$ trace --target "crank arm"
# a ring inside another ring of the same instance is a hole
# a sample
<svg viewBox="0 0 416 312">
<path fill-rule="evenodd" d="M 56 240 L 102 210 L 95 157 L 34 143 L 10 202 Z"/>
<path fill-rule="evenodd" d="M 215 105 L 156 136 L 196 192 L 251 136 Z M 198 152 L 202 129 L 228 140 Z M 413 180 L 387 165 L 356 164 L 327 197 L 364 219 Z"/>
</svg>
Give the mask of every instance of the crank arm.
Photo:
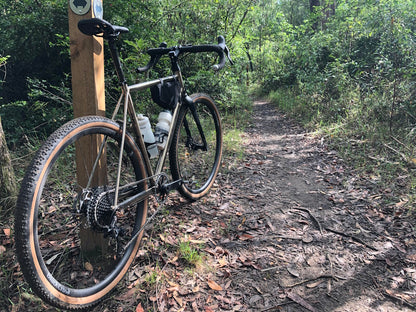
<svg viewBox="0 0 416 312">
<path fill-rule="evenodd" d="M 176 190 L 183 184 L 183 180 L 181 179 L 179 179 L 179 180 L 171 182 L 172 183 L 167 183 L 162 185 L 161 187 L 163 191 L 163 192 L 167 193 L 171 191 L 172 190 Z"/>
</svg>

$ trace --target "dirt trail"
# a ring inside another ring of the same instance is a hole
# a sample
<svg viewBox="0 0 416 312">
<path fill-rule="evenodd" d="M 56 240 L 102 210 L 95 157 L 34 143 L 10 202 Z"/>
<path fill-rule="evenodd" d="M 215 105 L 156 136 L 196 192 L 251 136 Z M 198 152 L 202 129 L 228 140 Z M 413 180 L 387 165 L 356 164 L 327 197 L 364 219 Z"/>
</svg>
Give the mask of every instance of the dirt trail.
<svg viewBox="0 0 416 312">
<path fill-rule="evenodd" d="M 208 196 L 197 202 L 190 204 L 175 194 L 168 200 L 166 210 L 159 215 L 146 234 L 136 262 L 111 298 L 96 307 L 93 311 L 186 311 L 201 312 L 226 311 L 375 312 L 416 311 L 416 251 L 415 230 L 398 205 L 382 205 L 383 194 L 377 194 L 373 179 L 358 176 L 344 164 L 335 152 L 328 150 L 324 143 L 305 132 L 301 127 L 276 111 L 269 102 L 256 101 L 252 122 L 244 135 L 245 159 L 239 160 L 235 157 L 226 157 L 217 183 Z M 0 307 L 0 311 L 55 311 L 31 296 L 23 300 L 16 296 L 9 299 L 14 302 L 13 308 Z M 20 273 L 14 284 L 22 284 Z"/>
<path fill-rule="evenodd" d="M 413 227 L 390 208 L 380 204 L 379 195 L 372 193 L 371 180 L 366 180 L 352 174 L 335 152 L 329 151 L 324 144 L 278 113 L 270 103 L 259 101 L 255 103 L 252 125 L 247 131 L 245 148 L 246 158 L 236 165 L 229 159 L 225 161 L 228 170 L 221 174 L 219 181 L 222 188 L 214 191 L 204 203 L 194 203 L 189 211 L 198 215 L 194 221 L 196 228 L 189 232 L 196 236 L 207 238 L 208 261 L 218 270 L 210 276 L 200 277 L 200 281 L 214 279 L 223 291 L 210 287 L 196 300 L 188 296 L 190 311 L 297 311 L 413 311 L 416 306 L 416 252 Z"/>
</svg>

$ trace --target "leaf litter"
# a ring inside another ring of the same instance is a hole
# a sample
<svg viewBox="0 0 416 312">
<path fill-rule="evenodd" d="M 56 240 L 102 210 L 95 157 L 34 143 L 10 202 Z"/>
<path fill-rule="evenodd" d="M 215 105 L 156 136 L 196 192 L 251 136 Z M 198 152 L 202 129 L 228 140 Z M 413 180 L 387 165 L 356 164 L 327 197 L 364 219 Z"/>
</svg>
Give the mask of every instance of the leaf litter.
<svg viewBox="0 0 416 312">
<path fill-rule="evenodd" d="M 377 189 L 371 177 L 359 176 L 344 164 L 343 160 L 320 140 L 308 133 L 265 101 L 257 101 L 254 106 L 252 123 L 244 135 L 245 159 L 239 160 L 231 155 L 226 155 L 216 183 L 208 196 L 197 202 L 189 203 L 175 193 L 169 198 L 164 212 L 158 216 L 143 238 L 142 247 L 126 277 L 111 297 L 96 307 L 93 311 L 189 311 L 198 312 L 221 311 L 332 311 L 338 312 L 357 311 L 413 311 L 416 307 L 416 242 L 413 217 L 405 213 L 407 203 L 404 197 L 393 204 L 386 204 L 385 197 L 391 198 L 391 191 Z M 14 268 L 12 276 L 4 276 L 4 270 L 0 278 L 8 280 L 9 289 L 5 292 L 12 304 L 9 311 L 56 311 L 27 295 L 20 298 L 17 289 L 24 284 L 20 270 L 13 257 L 13 243 L 10 228 L 6 224 L 0 232 L 0 257 L 10 256 L 7 265 Z M 180 243 L 190 244 L 186 255 L 180 253 Z M 196 255 L 202 260 L 195 262 L 189 260 Z M 86 269 L 94 270 L 86 264 Z"/>
<path fill-rule="evenodd" d="M 268 102 L 256 102 L 253 120 L 245 135 L 245 158 L 240 161 L 229 155 L 225 157 L 216 185 L 207 197 L 198 202 L 189 203 L 174 194 L 167 203 L 168 217 L 159 215 L 157 223 L 146 236 L 143 245 L 147 252 L 138 257 L 138 268 L 143 259 L 152 257 L 148 263 L 162 277 L 153 285 L 147 282 L 136 285 L 141 289 L 136 298 L 146 310 L 163 311 L 391 311 L 412 311 L 416 306 L 416 243 L 410 218 L 396 212 L 407 205 L 402 201 L 386 207 L 383 192 L 375 188 L 372 178 L 355 175 L 334 152 L 285 116 L 280 114 Z M 177 243 L 187 240 L 202 258 L 202 262 L 194 266 L 178 256 Z M 143 280 L 152 272 L 145 272 Z"/>
</svg>

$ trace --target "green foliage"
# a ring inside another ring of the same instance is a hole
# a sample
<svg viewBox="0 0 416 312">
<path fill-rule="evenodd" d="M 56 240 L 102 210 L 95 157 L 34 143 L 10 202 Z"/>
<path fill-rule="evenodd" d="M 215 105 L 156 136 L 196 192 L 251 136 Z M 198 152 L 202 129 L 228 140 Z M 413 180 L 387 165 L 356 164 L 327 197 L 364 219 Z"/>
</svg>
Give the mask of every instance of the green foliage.
<svg viewBox="0 0 416 312">
<path fill-rule="evenodd" d="M 7 72 L 6 63 L 7 65 L 7 58 L 8 60 L 9 56 L 1 56 L 0 54 L 0 85 L 2 84 L 6 76 Z M 0 98 L 1 100 L 1 96 Z"/>
<path fill-rule="evenodd" d="M 0 29 L 2 33 L 0 40 L 0 55 L 9 55 L 6 80 L 0 86 L 0 113 L 5 121 L 4 128 L 8 141 L 12 145 L 19 143 L 23 135 L 44 137 L 64 121 L 73 117 L 68 103 L 70 99 L 70 63 L 67 13 L 68 7 L 67 1 L 36 1 L 22 0 L 12 1 L 0 0 Z M 146 1 L 135 0 L 127 2 L 119 0 L 103 1 L 104 9 L 104 18 L 112 23 L 128 27 L 131 31 L 120 39 L 121 54 L 129 83 L 135 82 L 169 73 L 169 59 L 164 60 L 146 77 L 137 74 L 134 69 L 147 63 L 148 55 L 144 52 L 149 48 L 158 46 L 163 40 L 169 45 L 214 43 L 218 35 L 224 35 L 235 59 L 240 62 L 245 60 L 244 49 L 239 45 L 244 44 L 241 34 L 253 9 L 254 0 L 188 1 L 175 0 L 171 1 L 150 0 Z M 187 81 L 189 92 L 205 92 L 210 94 L 222 105 L 221 109 L 229 115 L 239 109 L 237 89 L 229 86 L 246 79 L 241 79 L 241 65 L 224 70 L 216 75 L 210 68 L 217 60 L 216 54 L 208 55 L 188 55 L 180 61 Z M 117 100 L 119 91 L 114 70 L 106 52 L 106 106 L 109 111 Z M 149 91 L 133 95 L 139 110 L 151 116 L 157 113 L 156 108 L 150 108 Z"/>
<path fill-rule="evenodd" d="M 50 46 L 50 42 L 56 42 L 56 33 L 64 34 L 68 34 L 67 7 L 67 2 L 62 0 L 58 1 L 31 1 L 27 0 L 9 1 L 0 1 L 0 30 L 2 34 L 0 41 L 1 52 L 11 56 L 8 61 L 8 70 L 5 83 L 0 88 L 0 96 L 5 101 L 27 100 L 26 93 L 27 95 L 26 77 L 29 76 L 47 80 L 51 83 L 55 83 L 61 79 L 64 72 L 68 72 L 69 66 L 69 60 L 66 56 L 62 56 L 60 52 L 60 47 Z"/>
<path fill-rule="evenodd" d="M 195 266 L 201 265 L 203 258 L 202 254 L 201 253 L 196 247 L 192 246 L 190 242 L 188 241 L 181 241 L 179 244 L 178 248 L 180 257 L 188 263 Z"/>
<path fill-rule="evenodd" d="M 236 65 L 215 73 L 210 68 L 217 60 L 215 55 L 189 55 L 181 58 L 181 66 L 186 78 L 188 92 L 206 92 L 214 97 L 224 117 L 226 129 L 237 129 L 242 116 L 246 116 L 250 113 L 249 87 L 258 84 L 257 94 L 269 94 L 283 108 L 313 127 L 325 127 L 367 142 L 377 142 L 393 136 L 406 147 L 405 153 L 410 160 L 415 152 L 410 145 L 414 138 L 416 119 L 416 41 L 414 21 L 416 3 L 411 0 L 398 1 L 388 0 L 325 0 L 311 10 L 309 0 L 256 1 L 252 0 L 215 0 L 130 1 L 110 0 L 104 2 L 104 18 L 115 24 L 126 26 L 131 30 L 120 40 L 121 54 L 128 81 L 135 82 L 169 73 L 169 59 L 162 60 L 156 68 L 146 75 L 138 75 L 134 69 L 147 63 L 149 57 L 144 51 L 164 41 L 169 45 L 211 43 L 220 35 L 224 35 Z M 70 95 L 69 43 L 67 25 L 67 1 L 54 1 L 0 0 L 1 55 L 11 55 L 8 59 L 6 81 L 0 85 L 0 113 L 3 117 L 5 132 L 11 144 L 18 144 L 23 134 L 41 137 L 48 134 L 60 124 L 71 118 Z M 119 91 L 114 72 L 106 53 L 106 100 L 109 111 L 114 105 Z M 157 114 L 157 107 L 150 105 L 149 92 L 145 91 L 133 96 L 138 109 L 152 117 Z"/>
<path fill-rule="evenodd" d="M 263 91 L 284 110 L 301 120 L 312 128 L 318 129 L 349 159 L 358 167 L 379 177 L 378 181 L 391 185 L 399 175 L 411 177 L 415 166 L 416 150 L 414 146 L 416 123 L 415 87 L 416 83 L 416 30 L 414 23 L 415 2 L 411 0 L 400 1 L 386 0 L 374 1 L 345 0 L 341 1 L 325 1 L 312 12 L 305 10 L 290 11 L 290 5 L 286 2 L 269 7 L 274 13 L 268 12 L 266 16 L 275 16 L 280 20 L 276 26 L 276 20 L 268 18 L 264 21 L 252 42 L 260 46 L 255 55 L 258 64 L 264 64 L 257 73 Z M 415 193 L 414 184 L 408 177 L 409 191 Z M 293 1 L 305 6 L 308 1 Z"/>
</svg>

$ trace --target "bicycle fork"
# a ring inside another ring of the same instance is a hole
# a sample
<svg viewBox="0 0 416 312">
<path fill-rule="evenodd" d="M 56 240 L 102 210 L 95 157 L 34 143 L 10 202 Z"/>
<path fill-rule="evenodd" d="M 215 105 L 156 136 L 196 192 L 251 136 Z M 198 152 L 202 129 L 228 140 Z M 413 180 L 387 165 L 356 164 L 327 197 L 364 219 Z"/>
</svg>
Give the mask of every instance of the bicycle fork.
<svg viewBox="0 0 416 312">
<path fill-rule="evenodd" d="M 189 108 L 195 121 L 196 125 L 202 141 L 202 144 L 198 144 L 193 140 L 192 135 L 190 131 L 188 122 L 185 116 L 184 120 L 184 124 L 185 130 L 187 134 L 187 139 L 186 146 L 195 150 L 200 149 L 204 151 L 207 151 L 207 142 L 203 131 L 197 111 L 195 105 L 193 101 L 189 96 L 184 96 L 185 103 Z"/>
</svg>

